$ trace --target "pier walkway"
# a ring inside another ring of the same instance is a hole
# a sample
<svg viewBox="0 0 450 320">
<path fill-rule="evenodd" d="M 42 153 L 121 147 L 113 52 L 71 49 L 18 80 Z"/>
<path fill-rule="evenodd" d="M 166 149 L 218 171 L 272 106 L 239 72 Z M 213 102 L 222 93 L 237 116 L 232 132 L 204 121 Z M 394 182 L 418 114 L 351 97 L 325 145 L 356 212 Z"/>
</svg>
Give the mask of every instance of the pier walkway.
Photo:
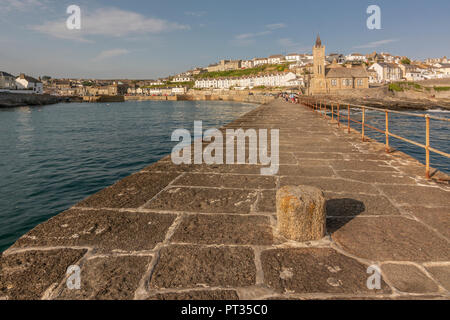
<svg viewBox="0 0 450 320">
<path fill-rule="evenodd" d="M 450 187 L 446 181 L 428 181 L 424 179 L 424 166 L 400 152 L 385 154 L 383 145 L 373 142 L 362 142 L 359 135 L 347 132 L 303 106 L 276 101 L 261 106 L 229 124 L 227 128 L 260 129 L 280 129 L 280 169 L 277 176 L 261 176 L 259 165 L 174 165 L 168 157 L 126 178 L 90 197 L 69 210 L 38 226 L 20 239 L 1 256 L 0 285 L 0 299 L 414 299 L 450 299 Z M 286 185 L 312 185 L 323 190 L 327 198 L 327 237 L 317 242 L 299 243 L 288 241 L 277 234 L 275 199 L 277 189 Z M 66 270 L 71 265 L 80 266 L 81 290 L 68 290 L 66 283 Z M 382 273 L 379 289 L 369 289 L 366 282 L 373 273 L 372 265 L 378 265 Z"/>
</svg>

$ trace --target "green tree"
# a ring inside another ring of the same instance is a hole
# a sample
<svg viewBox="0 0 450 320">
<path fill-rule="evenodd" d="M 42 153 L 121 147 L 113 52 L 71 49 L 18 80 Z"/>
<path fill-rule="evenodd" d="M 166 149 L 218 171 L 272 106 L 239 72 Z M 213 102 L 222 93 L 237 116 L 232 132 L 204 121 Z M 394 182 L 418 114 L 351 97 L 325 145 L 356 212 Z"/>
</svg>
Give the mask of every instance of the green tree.
<svg viewBox="0 0 450 320">
<path fill-rule="evenodd" d="M 411 60 L 409 58 L 405 58 L 401 60 L 401 63 L 406 65 L 410 65 L 411 64 Z"/>
</svg>

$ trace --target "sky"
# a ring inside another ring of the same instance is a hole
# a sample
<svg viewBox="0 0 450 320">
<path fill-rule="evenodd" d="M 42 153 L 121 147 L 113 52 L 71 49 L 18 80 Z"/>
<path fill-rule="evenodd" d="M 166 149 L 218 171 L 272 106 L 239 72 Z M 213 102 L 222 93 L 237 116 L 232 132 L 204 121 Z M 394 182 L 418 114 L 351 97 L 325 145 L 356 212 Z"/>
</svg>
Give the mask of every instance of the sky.
<svg viewBox="0 0 450 320">
<path fill-rule="evenodd" d="M 5 71 L 16 75 L 22 72 L 35 77 L 39 76 L 111 79 L 154 79 L 171 75 L 199 66 L 205 66 L 223 59 L 248 59 L 278 54 L 311 52 L 317 34 L 319 33 L 327 52 L 352 53 L 387 52 L 416 59 L 450 56 L 450 1 L 446 0 L 371 0 L 327 0 L 287 0 L 283 1 L 249 0 L 190 0 L 160 0 L 0 0 L 0 71 Z M 71 5 L 78 5 L 81 9 L 81 30 L 70 30 L 66 27 L 67 9 Z M 370 15 L 366 12 L 369 5 L 378 5 L 381 10 L 381 30 L 368 30 L 366 22 Z"/>
</svg>

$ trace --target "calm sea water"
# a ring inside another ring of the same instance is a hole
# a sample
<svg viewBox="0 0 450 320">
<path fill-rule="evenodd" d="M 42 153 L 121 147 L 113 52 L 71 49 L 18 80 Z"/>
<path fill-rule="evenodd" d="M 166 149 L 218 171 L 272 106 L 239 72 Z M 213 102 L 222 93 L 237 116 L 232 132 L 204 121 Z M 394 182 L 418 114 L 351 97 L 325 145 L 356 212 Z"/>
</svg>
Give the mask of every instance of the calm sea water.
<svg viewBox="0 0 450 320">
<path fill-rule="evenodd" d="M 159 102 L 147 101 L 104 104 L 61 104 L 43 107 L 0 109 L 0 252 L 6 249 L 20 237 L 38 224 L 66 209 L 88 196 L 141 169 L 168 154 L 176 143 L 170 141 L 172 131 L 179 128 L 193 129 L 193 120 L 202 120 L 204 128 L 219 127 L 256 107 L 256 105 L 225 102 Z"/>
</svg>

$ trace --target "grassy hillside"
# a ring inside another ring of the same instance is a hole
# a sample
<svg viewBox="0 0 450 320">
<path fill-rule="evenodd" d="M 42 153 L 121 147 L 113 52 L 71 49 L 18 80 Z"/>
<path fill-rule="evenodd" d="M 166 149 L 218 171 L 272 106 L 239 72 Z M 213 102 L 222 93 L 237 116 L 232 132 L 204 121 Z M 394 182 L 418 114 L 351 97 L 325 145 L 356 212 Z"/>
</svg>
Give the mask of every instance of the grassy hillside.
<svg viewBox="0 0 450 320">
<path fill-rule="evenodd" d="M 275 65 L 264 65 L 253 68 L 237 70 L 218 72 L 209 72 L 200 74 L 196 76 L 196 79 L 212 78 L 233 77 L 238 77 L 249 76 L 267 73 L 276 72 L 283 72 L 289 70 L 289 64 L 285 64 Z"/>
</svg>

